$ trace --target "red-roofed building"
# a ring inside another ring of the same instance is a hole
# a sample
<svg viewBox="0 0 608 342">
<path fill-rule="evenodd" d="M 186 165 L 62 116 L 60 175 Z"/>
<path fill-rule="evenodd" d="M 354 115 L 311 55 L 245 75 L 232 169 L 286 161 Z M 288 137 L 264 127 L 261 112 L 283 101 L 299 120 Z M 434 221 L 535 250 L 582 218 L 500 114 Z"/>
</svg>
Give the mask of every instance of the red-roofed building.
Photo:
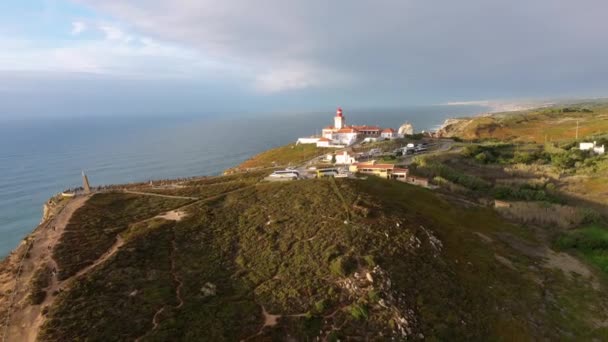
<svg viewBox="0 0 608 342">
<path fill-rule="evenodd" d="M 352 125 L 350 126 L 346 125 L 346 118 L 342 109 L 343 108 L 338 108 L 334 120 L 334 125 L 323 128 L 321 136 L 331 140 L 330 147 L 336 147 L 342 145 L 349 146 L 356 142 L 359 137 L 379 137 L 383 131 L 380 127 L 376 126 L 360 125 Z M 392 138 L 398 136 L 396 132 L 392 129 L 387 129 L 386 138 Z M 313 143 L 311 139 L 304 139 L 300 138 L 301 143 Z M 327 142 L 321 141 L 317 142 L 323 144 Z"/>
<path fill-rule="evenodd" d="M 388 139 L 392 139 L 398 137 L 398 136 L 397 132 L 393 129 L 392 128 L 389 128 L 382 130 L 381 134 L 380 134 L 382 138 Z"/>
<path fill-rule="evenodd" d="M 361 135 L 368 136 L 376 136 L 380 135 L 381 129 L 380 127 L 376 126 L 370 126 L 364 125 L 356 126 L 351 126 L 351 127 L 357 130 Z"/>
<path fill-rule="evenodd" d="M 373 175 L 378 176 L 384 178 L 390 178 L 395 166 L 394 164 L 378 164 L 374 161 L 370 161 L 372 162 L 357 163 L 350 166 L 349 170 L 352 172 L 356 172 L 360 173 Z"/>
</svg>

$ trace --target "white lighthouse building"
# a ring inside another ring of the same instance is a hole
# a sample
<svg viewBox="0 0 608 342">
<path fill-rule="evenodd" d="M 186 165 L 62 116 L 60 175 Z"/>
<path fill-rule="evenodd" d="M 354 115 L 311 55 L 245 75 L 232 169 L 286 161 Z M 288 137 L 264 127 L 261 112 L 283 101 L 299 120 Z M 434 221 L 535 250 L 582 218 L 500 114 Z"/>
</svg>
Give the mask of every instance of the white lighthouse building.
<svg viewBox="0 0 608 342">
<path fill-rule="evenodd" d="M 392 129 L 383 130 L 378 126 L 356 125 L 347 126 L 346 120 L 341 107 L 339 107 L 334 118 L 334 125 L 323 128 L 321 136 L 308 137 L 304 138 L 299 138 L 297 142 L 299 144 L 315 144 L 319 147 L 329 147 L 338 148 L 348 146 L 354 144 L 358 138 L 376 138 L 381 137 L 387 139 L 392 139 L 400 136 Z M 381 132 L 383 132 L 382 137 Z"/>
<path fill-rule="evenodd" d="M 343 108 L 339 107 L 336 112 L 336 115 L 334 119 L 334 128 L 337 129 L 341 129 L 345 127 L 346 125 L 346 121 L 344 116 L 343 115 L 342 109 Z"/>
</svg>

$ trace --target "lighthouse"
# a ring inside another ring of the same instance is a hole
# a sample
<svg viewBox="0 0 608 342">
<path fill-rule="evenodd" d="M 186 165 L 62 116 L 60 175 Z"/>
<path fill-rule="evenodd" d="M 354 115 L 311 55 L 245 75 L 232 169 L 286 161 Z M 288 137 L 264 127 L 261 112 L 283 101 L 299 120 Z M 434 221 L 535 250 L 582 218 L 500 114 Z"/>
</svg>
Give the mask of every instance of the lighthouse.
<svg viewBox="0 0 608 342">
<path fill-rule="evenodd" d="M 346 125 L 345 119 L 343 115 L 342 109 L 343 108 L 339 107 L 336 112 L 336 115 L 334 119 L 334 125 L 335 129 L 341 129 L 345 127 Z"/>
</svg>

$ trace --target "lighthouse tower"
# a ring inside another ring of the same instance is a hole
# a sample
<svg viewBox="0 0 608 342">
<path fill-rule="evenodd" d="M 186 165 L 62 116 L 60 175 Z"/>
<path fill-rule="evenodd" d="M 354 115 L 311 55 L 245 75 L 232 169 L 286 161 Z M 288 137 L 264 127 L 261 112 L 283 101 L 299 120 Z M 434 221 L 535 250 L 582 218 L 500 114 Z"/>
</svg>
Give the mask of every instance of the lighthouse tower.
<svg viewBox="0 0 608 342">
<path fill-rule="evenodd" d="M 343 115 L 342 109 L 343 108 L 339 107 L 336 112 L 336 115 L 334 119 L 334 127 L 337 129 L 341 129 L 345 127 L 346 125 L 345 117 Z"/>
</svg>

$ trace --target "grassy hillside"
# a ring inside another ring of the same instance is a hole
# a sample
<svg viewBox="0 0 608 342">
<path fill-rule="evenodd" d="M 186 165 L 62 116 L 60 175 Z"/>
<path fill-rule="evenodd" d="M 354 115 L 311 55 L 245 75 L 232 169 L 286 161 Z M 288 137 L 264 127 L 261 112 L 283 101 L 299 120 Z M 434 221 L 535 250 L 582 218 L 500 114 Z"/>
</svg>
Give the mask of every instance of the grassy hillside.
<svg viewBox="0 0 608 342">
<path fill-rule="evenodd" d="M 57 246 L 53 252 L 53 258 L 57 261 L 60 279 L 65 279 L 75 274 L 81 269 L 91 264 L 103 254 L 115 242 L 117 234 L 123 231 L 131 223 L 152 217 L 162 212 L 167 211 L 185 204 L 190 200 L 172 199 L 158 197 L 116 193 L 101 193 L 93 196 L 84 207 L 76 211 Z"/>
<path fill-rule="evenodd" d="M 61 294 L 49 312 L 40 337 L 44 340 L 194 340 L 283 340 L 290 336 L 298 340 L 377 339 L 508 340 L 608 338 L 604 323 L 608 317 L 606 293 L 592 289 L 592 278 L 574 275 L 549 262 L 543 253 L 545 248 L 528 228 L 507 223 L 491 209 L 445 199 L 425 189 L 371 177 L 366 180 L 309 180 L 283 183 L 261 183 L 215 198 L 198 201 L 185 209 L 188 215 L 180 221 L 170 221 L 160 218 L 132 223 L 126 230 L 103 230 L 109 234 L 120 234 L 125 242 L 117 253 Z M 89 219 L 99 222 L 115 220 L 109 210 L 95 210 Z M 93 224 L 89 229 L 95 233 L 104 227 Z M 118 194 L 108 194 L 110 204 Z"/>
<path fill-rule="evenodd" d="M 546 141 L 555 142 L 571 140 L 575 139 L 577 122 L 579 126 L 579 138 L 587 138 L 608 136 L 608 104 L 604 102 L 591 102 L 562 106 L 558 106 L 518 112 L 503 113 L 480 117 L 464 119 L 447 128 L 445 133 L 449 136 L 458 137 L 468 140 L 477 139 L 491 139 L 505 141 L 531 142 L 542 143 Z"/>
<path fill-rule="evenodd" d="M 316 157 L 334 150 L 327 148 L 318 148 L 313 144 L 290 144 L 265 151 L 252 157 L 236 167 L 226 171 L 227 174 L 235 172 L 261 168 L 294 166 L 308 161 Z"/>
</svg>

